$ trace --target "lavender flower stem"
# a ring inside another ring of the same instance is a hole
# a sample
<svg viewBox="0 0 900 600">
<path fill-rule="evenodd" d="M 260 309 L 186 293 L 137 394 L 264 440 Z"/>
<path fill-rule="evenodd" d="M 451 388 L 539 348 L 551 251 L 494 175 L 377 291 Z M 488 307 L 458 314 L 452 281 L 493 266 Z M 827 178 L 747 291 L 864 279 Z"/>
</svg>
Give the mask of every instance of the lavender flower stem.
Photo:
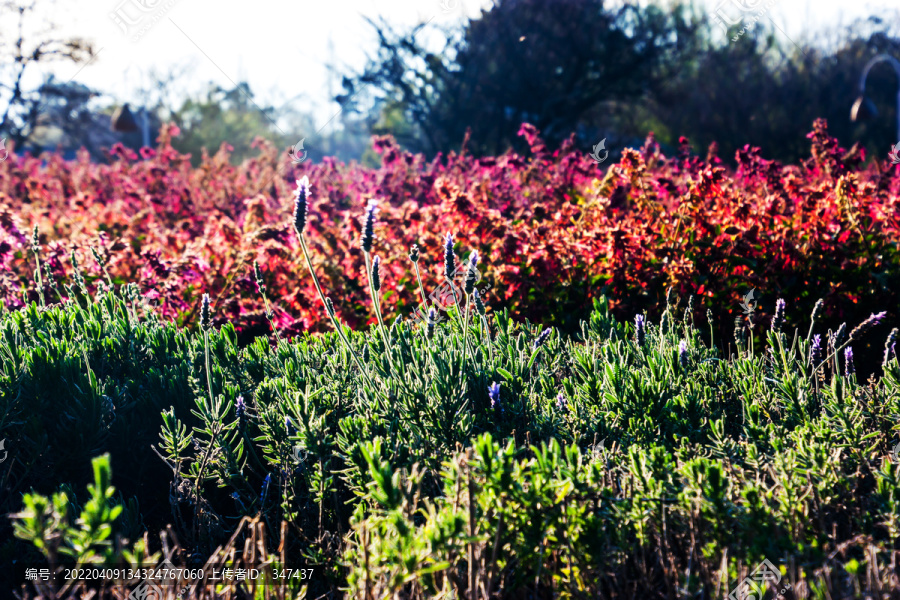
<svg viewBox="0 0 900 600">
<path fill-rule="evenodd" d="M 381 312 L 378 294 L 373 284 L 373 274 L 372 259 L 370 253 L 364 250 L 365 263 L 369 282 L 369 288 L 382 337 L 385 344 L 385 350 L 388 356 L 388 361 L 392 371 L 394 370 L 393 359 L 390 340 Z"/>
<path fill-rule="evenodd" d="M 301 248 L 318 294 L 335 329 L 359 368 L 362 374 L 370 385 L 373 385 L 364 366 L 357 355 L 354 351 L 342 328 L 335 318 L 330 313 L 327 309 L 327 304 L 320 284 L 312 265 L 308 249 L 303 234 L 298 232 L 298 237 L 300 242 Z"/>
</svg>

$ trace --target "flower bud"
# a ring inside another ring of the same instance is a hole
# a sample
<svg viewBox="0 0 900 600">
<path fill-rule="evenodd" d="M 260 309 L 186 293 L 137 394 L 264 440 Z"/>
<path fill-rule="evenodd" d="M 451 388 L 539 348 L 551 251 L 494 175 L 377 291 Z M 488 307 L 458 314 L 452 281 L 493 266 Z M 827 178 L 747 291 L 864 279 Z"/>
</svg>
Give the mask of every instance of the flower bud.
<svg viewBox="0 0 900 600">
<path fill-rule="evenodd" d="M 211 322 L 210 311 L 210 298 L 209 294 L 203 294 L 202 299 L 200 317 L 200 327 L 202 331 L 206 331 L 210 329 Z"/>
<path fill-rule="evenodd" d="M 474 289 L 472 293 L 473 298 L 476 309 L 480 316 L 484 317 L 486 313 L 486 309 L 480 293 L 478 289 Z"/>
<path fill-rule="evenodd" d="M 427 316 L 427 323 L 426 336 L 428 340 L 432 340 L 434 336 L 435 332 L 435 328 L 437 321 L 437 311 L 433 307 L 429 309 Z"/>
<path fill-rule="evenodd" d="M 885 344 L 885 352 L 883 362 L 883 367 L 886 367 L 888 363 L 892 358 L 897 356 L 896 351 L 896 344 L 898 337 L 898 329 L 894 328 L 890 333 Z"/>
<path fill-rule="evenodd" d="M 373 261 L 372 266 L 372 286 L 377 293 L 381 288 L 380 265 L 380 257 L 376 256 Z"/>
</svg>

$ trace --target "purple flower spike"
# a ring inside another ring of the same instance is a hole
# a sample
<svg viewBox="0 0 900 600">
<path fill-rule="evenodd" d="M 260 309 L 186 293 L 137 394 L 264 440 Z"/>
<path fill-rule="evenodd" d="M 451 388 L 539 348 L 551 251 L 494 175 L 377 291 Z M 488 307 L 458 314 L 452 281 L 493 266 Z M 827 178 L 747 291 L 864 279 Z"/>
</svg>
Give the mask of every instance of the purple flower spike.
<svg viewBox="0 0 900 600">
<path fill-rule="evenodd" d="M 444 259 L 445 275 L 448 281 L 452 281 L 456 270 L 456 259 L 453 250 L 453 237 L 449 232 L 445 239 Z"/>
<path fill-rule="evenodd" d="M 645 319 L 643 315 L 635 315 L 635 340 L 638 346 L 643 346 L 645 342 L 646 334 L 646 326 Z"/>
<path fill-rule="evenodd" d="M 296 181 L 297 187 L 295 191 L 294 225 L 298 235 L 302 235 L 307 223 L 308 215 L 309 182 L 307 175 Z"/>
<path fill-rule="evenodd" d="M 844 350 L 846 374 L 849 376 L 855 373 L 855 367 L 853 361 L 853 352 L 852 347 L 849 346 Z"/>
<path fill-rule="evenodd" d="M 541 332 L 535 340 L 533 344 L 533 350 L 536 350 L 544 344 L 549 337 L 552 332 L 552 328 L 548 328 Z"/>
<path fill-rule="evenodd" d="M 363 232 L 361 238 L 361 246 L 364 252 L 369 253 L 371 252 L 374 239 L 374 226 L 375 220 L 378 210 L 377 206 L 378 202 L 374 199 L 370 199 L 367 205 L 364 220 Z"/>
<path fill-rule="evenodd" d="M 466 295 L 472 295 L 477 279 L 477 266 L 479 258 L 477 251 L 473 251 L 470 257 L 465 279 L 464 288 Z"/>
<path fill-rule="evenodd" d="M 489 393 L 489 397 L 491 401 L 491 406 L 493 410 L 499 411 L 503 410 L 500 404 L 500 385 L 495 382 L 488 388 Z"/>
<path fill-rule="evenodd" d="M 848 341 L 858 340 L 870 329 L 879 323 L 886 316 L 886 312 L 882 312 L 873 314 L 853 330 L 852 330 Z"/>
<path fill-rule="evenodd" d="M 772 329 L 776 332 L 781 332 L 785 319 L 786 302 L 782 299 L 777 299 L 775 313 L 772 322 Z"/>
<path fill-rule="evenodd" d="M 811 363 L 814 368 L 818 366 L 818 365 L 822 360 L 821 335 L 817 334 L 813 336 L 810 355 L 811 359 Z"/>
<path fill-rule="evenodd" d="M 202 298 L 200 318 L 200 326 L 203 331 L 209 330 L 211 325 L 210 308 L 210 298 L 209 294 L 203 294 Z"/>
<path fill-rule="evenodd" d="M 376 256 L 373 261 L 372 268 L 372 286 L 377 293 L 381 287 L 380 264 L 380 257 Z"/>
<path fill-rule="evenodd" d="M 679 362 L 683 368 L 687 368 L 689 360 L 688 353 L 688 349 L 687 344 L 685 340 L 681 340 L 679 344 L 679 351 L 678 349 L 679 357 Z"/>
<path fill-rule="evenodd" d="M 560 392 L 557 397 L 556 406 L 557 410 L 561 411 L 567 408 L 568 402 L 564 394 Z"/>
</svg>

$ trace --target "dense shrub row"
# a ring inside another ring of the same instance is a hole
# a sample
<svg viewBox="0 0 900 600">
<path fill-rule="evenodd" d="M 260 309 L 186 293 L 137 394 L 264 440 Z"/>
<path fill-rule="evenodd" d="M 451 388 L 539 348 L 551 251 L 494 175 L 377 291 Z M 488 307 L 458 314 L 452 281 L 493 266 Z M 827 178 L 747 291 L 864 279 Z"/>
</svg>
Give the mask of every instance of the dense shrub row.
<svg viewBox="0 0 900 600">
<path fill-rule="evenodd" d="M 334 291 L 338 314 L 353 327 L 369 322 L 363 255 L 356 244 L 361 228 L 357 218 L 370 198 L 382 199 L 376 235 L 382 260 L 383 289 L 387 317 L 411 314 L 419 301 L 407 254 L 414 243 L 422 250 L 421 277 L 430 288 L 442 283 L 440 261 L 444 232 L 458 232 L 458 246 L 479 250 L 494 309 L 508 308 L 513 316 L 578 331 L 578 318 L 604 293 L 619 319 L 647 309 L 656 318 L 666 288 L 673 287 L 680 296 L 701 295 L 713 313 L 719 337 L 729 336 L 740 298 L 755 287 L 771 308 L 778 297 L 788 300 L 788 321 L 804 319 L 818 298 L 825 298 L 825 324 L 833 328 L 885 309 L 893 319 L 900 300 L 900 188 L 896 167 L 877 161 L 862 169 L 863 152 L 842 149 L 820 121 L 811 135 L 811 158 L 798 166 L 766 160 L 752 147 L 736 153 L 736 170 L 725 169 L 713 148 L 705 159 L 691 154 L 686 140 L 678 156 L 664 157 L 651 136 L 640 151 L 626 151 L 618 164 L 595 165 L 588 155 L 570 146 L 548 153 L 533 127 L 522 126 L 532 154 L 477 159 L 463 153 L 441 156 L 429 163 L 400 149 L 388 137 L 374 140 L 383 165 L 376 169 L 330 161 L 301 167 L 313 183 L 309 219 L 311 253 L 325 287 Z M 195 169 L 169 145 L 177 130 L 164 128 L 157 150 L 144 149 L 140 159 L 126 148 L 114 148 L 108 165 L 63 161 L 53 154 L 40 158 L 12 157 L 0 165 L 0 295 L 10 308 L 38 298 L 30 243 L 34 225 L 48 253 L 43 293 L 56 302 L 52 281 L 72 281 L 71 250 L 75 250 L 91 289 L 105 269 L 117 284 L 139 280 L 160 317 L 187 324 L 197 314 L 200 291 L 211 293 L 218 323 L 233 322 L 243 341 L 270 330 L 252 273 L 253 260 L 259 261 L 278 330 L 290 334 L 325 328 L 328 317 L 318 308 L 313 283 L 304 276 L 296 237 L 291 230 L 289 192 L 298 173 L 276 149 L 260 141 L 259 157 L 234 168 L 226 146 Z M 95 247 L 103 268 L 91 256 Z"/>
<path fill-rule="evenodd" d="M 502 313 L 465 322 L 461 315 L 434 327 L 399 322 L 383 331 L 335 334 L 270 346 L 264 337 L 241 349 L 233 326 L 211 327 L 187 331 L 159 320 L 132 289 L 89 297 L 75 289 L 73 301 L 42 309 L 35 303 L 0 318 L 4 363 L 0 386 L 4 419 L 0 432 L 15 450 L 3 478 L 4 511 L 19 510 L 17 537 L 37 543 L 41 552 L 11 540 L 2 545 L 3 562 L 38 561 L 42 552 L 58 564 L 68 555 L 120 565 L 161 549 L 141 536 L 171 523 L 184 551 L 169 559 L 191 567 L 227 541 L 242 517 L 255 518 L 268 537 L 272 557 L 283 543 L 294 564 L 317 568 L 309 593 L 346 589 L 356 597 L 463 595 L 477 581 L 480 596 L 667 597 L 673 593 L 718 597 L 765 559 L 776 565 L 798 598 L 896 590 L 900 500 L 900 465 L 890 456 L 898 434 L 900 375 L 895 336 L 887 344 L 883 378 L 865 385 L 856 378 L 851 348 L 872 334 L 873 321 L 825 339 L 814 322 L 810 337 L 784 329 L 783 306 L 767 335 L 766 352 L 755 356 L 745 344 L 730 361 L 708 343 L 706 328 L 670 303 L 659 326 L 637 317 L 632 325 L 617 323 L 600 300 L 574 339 L 517 323 Z M 109 451 L 114 478 L 96 464 L 92 504 L 81 491 L 91 479 L 89 457 Z M 20 493 L 32 489 L 48 494 L 63 486 L 55 502 Z M 230 544 L 242 549 L 250 534 L 242 533 Z"/>
</svg>

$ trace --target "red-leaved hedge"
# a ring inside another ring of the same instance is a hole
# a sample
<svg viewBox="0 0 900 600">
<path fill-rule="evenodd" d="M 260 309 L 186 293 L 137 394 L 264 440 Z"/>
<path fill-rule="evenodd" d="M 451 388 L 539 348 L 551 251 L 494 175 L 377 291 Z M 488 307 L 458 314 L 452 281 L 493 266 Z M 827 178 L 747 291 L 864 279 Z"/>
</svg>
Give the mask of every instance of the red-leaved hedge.
<svg viewBox="0 0 900 600">
<path fill-rule="evenodd" d="M 270 331 L 251 268 L 258 259 L 275 312 L 274 323 L 284 335 L 326 328 L 326 320 L 290 224 L 294 179 L 308 174 L 312 190 L 307 236 L 319 276 L 345 322 L 357 327 L 373 320 L 359 245 L 360 217 L 369 198 L 381 199 L 374 253 L 382 257 L 384 308 L 393 315 L 409 315 L 417 307 L 417 283 L 407 254 L 413 242 L 420 246 L 427 292 L 441 285 L 443 235 L 454 233 L 460 258 L 478 249 L 489 292 L 485 300 L 492 309 L 509 308 L 515 315 L 573 330 L 593 299 L 605 293 L 621 317 L 647 309 L 656 313 L 669 286 L 683 298 L 694 293 L 697 320 L 712 309 L 717 330 L 727 335 L 743 294 L 756 287 L 762 300 L 756 322 L 765 324 L 777 297 L 787 300 L 789 316 L 807 315 L 816 299 L 825 297 L 828 322 L 855 321 L 882 310 L 895 322 L 900 294 L 900 205 L 898 168 L 880 160 L 863 167 L 863 151 L 842 149 L 820 120 L 811 134 L 811 158 L 796 166 L 764 159 L 755 147 L 737 152 L 735 169 L 725 168 L 712 147 L 705 159 L 692 154 L 685 139 L 677 156 L 664 156 L 651 135 L 641 150 L 626 150 L 617 164 L 599 164 L 570 144 L 550 153 L 532 125 L 521 127 L 532 153 L 476 158 L 462 152 L 427 160 L 404 151 L 388 138 L 373 139 L 383 166 L 375 168 L 329 161 L 292 167 L 286 153 L 258 140 L 259 157 L 231 166 L 227 146 L 195 168 L 170 145 L 177 128 L 165 127 L 155 149 L 144 148 L 140 156 L 119 145 L 109 151 L 109 164 L 92 164 L 85 154 L 68 163 L 53 153 L 35 157 L 12 156 L 0 166 L 0 297 L 9 308 L 37 298 L 30 230 L 39 227 L 41 256 L 61 285 L 72 280 L 70 253 L 74 249 L 91 287 L 102 276 L 89 248 L 99 250 L 115 283 L 137 282 L 161 316 L 183 322 L 195 321 L 202 291 L 212 294 L 216 319 L 232 321 L 246 335 Z M 44 278 L 47 302 L 60 300 Z"/>
</svg>

